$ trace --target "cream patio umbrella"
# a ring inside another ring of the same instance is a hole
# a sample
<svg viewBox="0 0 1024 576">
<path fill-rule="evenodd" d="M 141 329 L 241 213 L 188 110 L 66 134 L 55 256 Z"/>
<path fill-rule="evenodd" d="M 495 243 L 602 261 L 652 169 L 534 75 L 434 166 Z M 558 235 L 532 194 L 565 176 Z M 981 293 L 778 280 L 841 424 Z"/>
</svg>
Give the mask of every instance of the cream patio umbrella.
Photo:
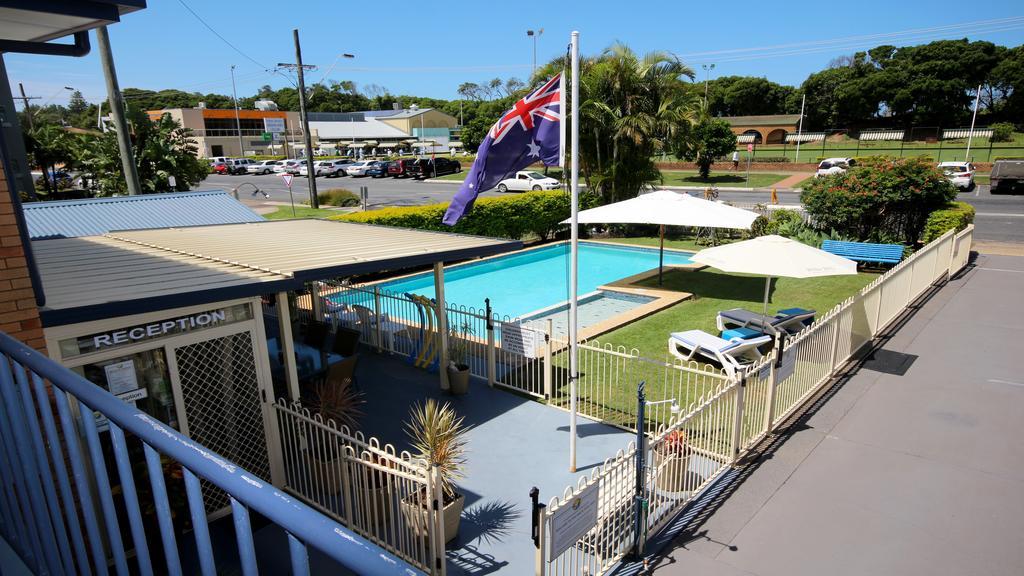
<svg viewBox="0 0 1024 576">
<path fill-rule="evenodd" d="M 747 210 L 677 192 L 666 190 L 656 190 L 630 199 L 582 211 L 578 215 L 578 224 L 654 224 L 660 226 L 659 285 L 662 277 L 664 238 L 664 226 L 681 226 L 707 228 L 720 228 L 749 229 L 759 214 Z M 569 224 L 570 220 L 566 219 L 562 224 Z"/>
<path fill-rule="evenodd" d="M 771 277 L 809 278 L 814 277 L 856 274 L 856 262 L 790 239 L 775 235 L 768 235 L 702 250 L 690 257 L 692 261 L 707 265 L 726 272 L 761 275 L 766 277 L 763 314 L 767 315 L 768 301 Z"/>
</svg>

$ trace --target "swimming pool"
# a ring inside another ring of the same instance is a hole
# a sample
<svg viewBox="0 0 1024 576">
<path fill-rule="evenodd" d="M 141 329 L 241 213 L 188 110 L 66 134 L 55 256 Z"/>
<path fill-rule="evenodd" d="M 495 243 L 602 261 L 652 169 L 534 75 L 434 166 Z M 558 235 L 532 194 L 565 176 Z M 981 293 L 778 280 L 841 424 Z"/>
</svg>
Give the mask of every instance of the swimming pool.
<svg viewBox="0 0 1024 576">
<path fill-rule="evenodd" d="M 448 303 L 483 308 L 485 298 L 491 298 L 492 311 L 515 318 L 568 300 L 569 243 L 562 243 L 445 269 L 445 298 Z M 658 250 L 654 249 L 586 242 L 580 242 L 579 247 L 579 271 L 578 296 L 594 292 L 598 287 L 658 266 Z M 434 298 L 433 274 L 428 272 L 380 284 L 382 289 L 395 294 L 412 293 Z M 665 265 L 691 264 L 688 253 L 665 251 Z"/>
</svg>

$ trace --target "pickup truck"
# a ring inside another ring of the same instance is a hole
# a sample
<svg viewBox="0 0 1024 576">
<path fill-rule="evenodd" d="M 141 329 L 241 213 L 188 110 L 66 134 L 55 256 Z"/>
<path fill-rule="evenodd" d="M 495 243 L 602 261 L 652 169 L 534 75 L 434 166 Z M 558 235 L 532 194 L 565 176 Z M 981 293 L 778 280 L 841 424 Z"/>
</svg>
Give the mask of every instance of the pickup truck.
<svg viewBox="0 0 1024 576">
<path fill-rule="evenodd" d="M 1024 160 L 996 160 L 993 165 L 990 176 L 990 191 L 993 194 L 1004 193 L 1010 193 L 1016 191 L 1024 190 Z"/>
</svg>

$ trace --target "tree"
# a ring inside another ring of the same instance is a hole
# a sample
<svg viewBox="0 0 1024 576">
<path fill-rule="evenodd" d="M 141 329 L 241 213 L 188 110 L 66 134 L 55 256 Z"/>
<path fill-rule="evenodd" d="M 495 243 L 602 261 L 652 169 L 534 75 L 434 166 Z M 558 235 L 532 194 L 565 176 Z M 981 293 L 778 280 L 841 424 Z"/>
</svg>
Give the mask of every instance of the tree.
<svg viewBox="0 0 1024 576">
<path fill-rule="evenodd" d="M 42 183 L 47 193 L 56 192 L 57 181 L 49 176 L 56 173 L 58 165 L 65 171 L 75 169 L 77 162 L 77 153 L 80 146 L 80 140 L 74 135 L 67 132 L 62 126 L 52 123 L 35 124 L 32 130 L 24 132 L 24 138 L 29 164 L 38 167 L 43 173 Z"/>
<path fill-rule="evenodd" d="M 957 194 L 956 189 L 930 161 L 922 158 L 902 158 L 889 160 L 868 161 L 845 172 L 817 179 L 804 186 L 801 199 L 815 226 L 822 231 L 837 231 L 840 235 L 868 241 L 915 243 L 921 236 L 930 213 L 947 205 Z"/>
<path fill-rule="evenodd" d="M 80 115 L 84 113 L 88 110 L 89 106 L 88 102 L 84 98 L 83 94 L 78 90 L 74 90 L 70 97 L 68 107 L 68 112 L 75 115 Z"/>
<path fill-rule="evenodd" d="M 744 76 L 724 76 L 711 81 L 708 86 L 708 107 L 712 116 L 733 116 L 793 113 L 791 96 L 795 91 L 794 87 L 781 85 L 763 78 Z M 695 83 L 694 88 L 701 92 L 700 96 L 703 97 L 703 83 Z"/>
<path fill-rule="evenodd" d="M 736 144 L 736 135 L 731 131 L 729 123 L 724 120 L 711 117 L 706 114 L 701 114 L 700 119 L 690 129 L 686 137 L 680 140 L 676 153 L 687 160 L 696 162 L 701 179 L 708 179 L 711 166 L 716 159 L 734 151 Z"/>
<path fill-rule="evenodd" d="M 134 105 L 129 105 L 127 114 L 131 128 L 133 152 L 136 160 L 141 187 L 145 193 L 163 192 L 169 190 L 186 191 L 206 177 L 209 168 L 196 156 L 197 148 L 191 137 L 191 130 L 185 129 L 167 114 L 154 122 L 142 111 Z M 128 193 L 121 162 L 116 133 L 110 131 L 89 141 L 81 149 L 79 161 L 83 171 L 90 175 L 94 192 L 101 197 Z M 172 175 L 175 179 L 175 186 L 170 186 L 169 179 Z"/>
<path fill-rule="evenodd" d="M 622 43 L 615 43 L 598 57 L 584 59 L 581 63 L 580 96 L 580 165 L 590 189 L 600 194 L 605 202 L 612 202 L 636 196 L 642 188 L 661 181 L 661 176 L 652 160 L 657 153 L 671 149 L 676 141 L 684 135 L 692 119 L 696 101 L 684 80 L 693 77 L 693 72 L 674 55 L 664 52 L 652 52 L 639 56 Z M 550 63 L 534 76 L 547 78 L 564 69 L 564 62 L 560 59 Z"/>
</svg>

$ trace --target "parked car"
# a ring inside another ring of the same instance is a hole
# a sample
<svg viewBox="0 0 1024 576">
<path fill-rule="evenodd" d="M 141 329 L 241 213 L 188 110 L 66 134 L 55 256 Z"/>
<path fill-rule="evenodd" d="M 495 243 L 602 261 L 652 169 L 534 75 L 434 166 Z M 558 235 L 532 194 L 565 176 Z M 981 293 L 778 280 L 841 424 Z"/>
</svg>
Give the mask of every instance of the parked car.
<svg viewBox="0 0 1024 576">
<path fill-rule="evenodd" d="M 211 164 L 211 169 L 213 173 L 220 174 L 230 174 L 228 164 L 225 162 L 215 162 Z"/>
<path fill-rule="evenodd" d="M 938 167 L 952 184 L 961 190 L 972 190 L 975 184 L 974 180 L 975 168 L 973 164 L 968 162 L 943 162 L 938 164 Z"/>
<path fill-rule="evenodd" d="M 336 160 L 323 160 L 315 163 L 316 171 L 316 176 L 335 177 L 343 176 L 345 175 L 343 166 L 344 162 Z"/>
<path fill-rule="evenodd" d="M 390 162 L 385 160 L 381 160 L 377 161 L 372 161 L 365 171 L 365 175 L 374 178 L 379 178 L 388 176 L 388 166 Z"/>
<path fill-rule="evenodd" d="M 357 177 L 361 177 L 366 176 L 366 171 L 374 161 L 359 161 L 346 167 L 345 170 L 348 176 Z"/>
<path fill-rule="evenodd" d="M 246 167 L 247 173 L 251 174 L 264 175 L 273 173 L 276 167 L 281 162 L 274 160 L 266 160 L 264 161 L 259 161 L 251 163 Z"/>
<path fill-rule="evenodd" d="M 411 170 L 417 161 L 413 159 L 404 159 L 390 162 L 388 165 L 388 175 L 389 175 L 395 178 L 402 178 L 412 176 Z"/>
<path fill-rule="evenodd" d="M 561 187 L 561 183 L 555 179 L 534 171 L 518 171 L 514 177 L 503 180 L 497 185 L 498 192 L 519 191 L 555 190 Z"/>
<path fill-rule="evenodd" d="M 220 163 L 224 163 L 229 159 L 226 157 L 212 157 L 208 159 L 210 163 L 211 167 L 215 164 Z"/>
<path fill-rule="evenodd" d="M 461 164 L 456 161 L 441 157 L 431 159 L 423 159 L 417 160 L 412 171 L 414 176 L 421 179 L 432 178 L 449 174 L 461 172 Z"/>
<path fill-rule="evenodd" d="M 299 161 L 295 159 L 288 159 L 284 160 L 278 161 L 278 164 L 274 166 L 274 173 L 291 173 L 290 170 L 294 167 L 297 173 L 297 168 L 299 165 Z"/>
<path fill-rule="evenodd" d="M 294 164 L 287 167 L 285 171 L 290 174 L 297 175 L 301 174 L 302 169 L 306 166 L 307 162 L 306 160 L 296 160 Z"/>
<path fill-rule="evenodd" d="M 246 174 L 249 161 L 245 159 L 227 159 L 225 163 L 227 173 L 233 175 Z"/>
<path fill-rule="evenodd" d="M 852 158 L 826 158 L 820 162 L 814 177 L 817 178 L 845 172 L 857 162 Z"/>
<path fill-rule="evenodd" d="M 992 194 L 1003 193 L 1007 193 L 1024 190 L 1024 161 L 1018 160 L 998 160 L 993 163 L 992 170 L 990 174 L 990 191 Z"/>
</svg>

